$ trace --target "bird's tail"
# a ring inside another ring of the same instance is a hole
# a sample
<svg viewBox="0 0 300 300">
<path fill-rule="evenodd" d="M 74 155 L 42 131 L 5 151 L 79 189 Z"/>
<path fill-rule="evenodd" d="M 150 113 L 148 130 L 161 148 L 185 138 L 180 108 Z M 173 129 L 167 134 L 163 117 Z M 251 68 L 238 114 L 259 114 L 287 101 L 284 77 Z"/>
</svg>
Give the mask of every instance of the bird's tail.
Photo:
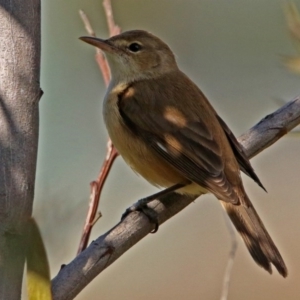
<svg viewBox="0 0 300 300">
<path fill-rule="evenodd" d="M 288 272 L 284 262 L 278 250 L 267 231 L 257 213 L 255 209 L 249 199 L 247 199 L 247 206 L 243 205 L 234 205 L 228 202 L 221 201 L 222 204 L 234 225 L 244 241 L 251 255 L 258 265 L 262 267 L 270 273 L 272 273 L 271 263 L 273 264 L 281 275 L 286 278 Z"/>
</svg>

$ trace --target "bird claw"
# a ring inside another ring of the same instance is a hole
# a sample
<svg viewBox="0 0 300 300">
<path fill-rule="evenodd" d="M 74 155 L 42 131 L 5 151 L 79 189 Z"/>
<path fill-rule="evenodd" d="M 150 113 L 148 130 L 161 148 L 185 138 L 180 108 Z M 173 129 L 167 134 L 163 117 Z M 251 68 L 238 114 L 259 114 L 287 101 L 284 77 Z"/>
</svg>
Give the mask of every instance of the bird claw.
<svg viewBox="0 0 300 300">
<path fill-rule="evenodd" d="M 155 225 L 155 228 L 150 232 L 153 233 L 154 233 L 158 231 L 159 225 L 157 214 L 153 209 L 149 208 L 147 204 L 148 202 L 145 203 L 144 199 L 141 199 L 130 207 L 126 209 L 121 218 L 122 221 L 125 217 L 126 217 L 132 212 L 138 211 L 141 212 L 148 217 L 149 221 Z"/>
</svg>

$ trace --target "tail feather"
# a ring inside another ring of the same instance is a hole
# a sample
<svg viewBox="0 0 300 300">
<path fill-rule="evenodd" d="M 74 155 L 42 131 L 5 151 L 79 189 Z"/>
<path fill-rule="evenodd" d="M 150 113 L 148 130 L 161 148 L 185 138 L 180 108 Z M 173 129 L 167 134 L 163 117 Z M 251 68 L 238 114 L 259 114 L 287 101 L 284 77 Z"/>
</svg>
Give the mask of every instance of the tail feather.
<svg viewBox="0 0 300 300">
<path fill-rule="evenodd" d="M 247 199 L 247 206 L 243 205 L 234 205 L 230 203 L 222 201 L 221 202 L 226 211 L 237 230 L 240 234 L 246 245 L 251 255 L 258 265 L 262 267 L 270 273 L 272 273 L 271 263 L 272 263 L 283 277 L 286 277 L 288 273 L 284 262 L 278 250 L 267 231 L 257 213 L 255 209 L 251 203 L 249 199 Z"/>
</svg>

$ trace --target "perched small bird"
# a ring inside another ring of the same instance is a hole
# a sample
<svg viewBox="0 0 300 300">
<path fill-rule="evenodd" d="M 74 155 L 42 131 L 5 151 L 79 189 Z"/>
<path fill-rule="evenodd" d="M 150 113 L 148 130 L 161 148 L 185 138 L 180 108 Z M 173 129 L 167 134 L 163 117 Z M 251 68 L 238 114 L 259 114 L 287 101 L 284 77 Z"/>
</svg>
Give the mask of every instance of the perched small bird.
<svg viewBox="0 0 300 300">
<path fill-rule="evenodd" d="M 103 115 L 110 138 L 121 155 L 129 166 L 155 186 L 165 187 L 167 192 L 174 190 L 178 193 L 196 195 L 211 192 L 219 199 L 246 245 L 254 260 L 268 272 L 272 272 L 271 263 L 283 277 L 287 277 L 287 268 L 277 248 L 265 228 L 244 189 L 240 174 L 240 169 L 263 188 L 242 148 L 226 124 L 218 115 L 201 91 L 178 67 L 173 53 L 166 43 L 150 33 L 140 30 L 132 30 L 105 40 L 92 37 L 81 37 L 80 39 L 99 48 L 105 52 L 111 70 L 111 80 L 103 103 Z"/>
</svg>

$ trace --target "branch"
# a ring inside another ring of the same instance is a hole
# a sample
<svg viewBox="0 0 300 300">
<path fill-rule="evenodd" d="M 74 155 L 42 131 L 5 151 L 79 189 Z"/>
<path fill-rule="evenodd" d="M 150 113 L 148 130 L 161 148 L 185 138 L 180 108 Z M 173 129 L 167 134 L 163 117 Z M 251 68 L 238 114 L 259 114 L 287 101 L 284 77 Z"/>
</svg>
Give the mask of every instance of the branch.
<svg viewBox="0 0 300 300">
<path fill-rule="evenodd" d="M 96 52 L 95 57 L 95 59 L 102 74 L 105 85 L 108 86 L 110 79 L 110 72 L 108 64 L 105 57 L 103 53 L 99 48 L 95 48 Z M 83 10 L 79 10 L 79 14 L 84 24 L 86 30 L 89 35 L 93 37 L 96 37 L 95 31 L 94 30 L 89 20 L 89 19 Z"/>
<path fill-rule="evenodd" d="M 91 183 L 91 189 L 89 209 L 86 218 L 78 249 L 77 254 L 81 253 L 87 246 L 92 228 L 96 222 L 101 216 L 100 211 L 96 217 L 99 205 L 101 193 L 105 182 L 112 166 L 115 160 L 118 156 L 118 152 L 109 138 L 107 145 L 107 154 L 97 179 Z M 95 59 L 101 72 L 106 86 L 108 86 L 110 79 L 110 71 L 108 63 L 103 53 L 100 49 L 96 48 L 96 52 Z M 115 24 L 113 16 L 112 8 L 110 0 L 104 0 L 103 3 L 105 13 L 108 25 L 110 37 L 120 33 L 120 27 Z M 84 24 L 86 30 L 90 36 L 96 37 L 95 32 L 86 14 L 80 9 L 79 13 L 82 20 Z"/>
<path fill-rule="evenodd" d="M 72 299 L 90 282 L 99 274 L 129 249 L 154 229 L 154 225 L 150 223 L 147 217 L 143 213 L 135 212 L 128 215 L 123 221 L 118 223 L 115 227 L 92 242 L 90 246 L 65 267 L 61 269 L 57 276 L 52 281 L 53 300 L 67 300 Z M 281 137 L 300 123 L 300 98 L 291 101 L 273 113 L 267 116 L 247 132 L 238 139 L 245 149 L 247 154 L 250 158 L 254 156 L 277 141 Z M 159 224 L 163 223 L 187 206 L 195 199 L 191 197 L 184 196 L 175 193 L 159 200 L 152 201 L 149 205 L 158 215 Z"/>
<path fill-rule="evenodd" d="M 251 159 L 252 158 L 273 144 L 283 136 L 297 126 L 300 122 L 300 97 L 293 100 L 288 102 L 280 108 L 273 113 L 269 114 L 258 123 L 241 136 L 238 140 L 245 150 L 246 155 Z"/>
<path fill-rule="evenodd" d="M 115 147 L 112 144 L 110 139 L 107 145 L 108 151 L 107 149 L 107 154 L 97 180 L 92 182 L 91 184 L 90 205 L 88 213 L 86 219 L 82 236 L 80 241 L 79 248 L 77 254 L 83 251 L 87 246 L 92 228 L 95 223 L 101 215 L 101 213 L 98 218 L 96 215 L 100 199 L 100 196 L 106 180 L 111 168 L 114 161 L 117 158 L 118 154 Z"/>
<path fill-rule="evenodd" d="M 106 15 L 106 18 L 108 26 L 110 36 L 112 36 L 120 34 L 121 30 L 119 26 L 115 24 L 113 13 L 111 4 L 111 0 L 104 0 L 103 3 L 104 10 Z"/>
</svg>

